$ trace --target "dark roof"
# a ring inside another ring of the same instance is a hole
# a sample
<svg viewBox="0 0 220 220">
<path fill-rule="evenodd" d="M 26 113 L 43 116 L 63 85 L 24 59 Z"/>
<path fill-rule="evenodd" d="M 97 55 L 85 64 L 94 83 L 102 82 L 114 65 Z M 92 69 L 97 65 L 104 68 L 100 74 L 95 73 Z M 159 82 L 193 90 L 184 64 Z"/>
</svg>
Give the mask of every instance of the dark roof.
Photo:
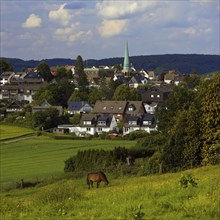
<svg viewBox="0 0 220 220">
<path fill-rule="evenodd" d="M 68 102 L 68 108 L 72 110 L 76 110 L 74 111 L 80 110 L 85 104 L 89 104 L 88 103 L 87 101 L 80 101 L 82 102 L 78 101 L 76 102 Z"/>
<path fill-rule="evenodd" d="M 39 72 L 29 72 L 23 77 L 26 78 L 42 78 Z"/>
<path fill-rule="evenodd" d="M 146 79 L 143 75 L 137 74 L 139 75 L 134 75 L 131 79 L 130 81 L 133 81 L 133 78 L 136 82 L 141 83 L 141 81 Z"/>
</svg>

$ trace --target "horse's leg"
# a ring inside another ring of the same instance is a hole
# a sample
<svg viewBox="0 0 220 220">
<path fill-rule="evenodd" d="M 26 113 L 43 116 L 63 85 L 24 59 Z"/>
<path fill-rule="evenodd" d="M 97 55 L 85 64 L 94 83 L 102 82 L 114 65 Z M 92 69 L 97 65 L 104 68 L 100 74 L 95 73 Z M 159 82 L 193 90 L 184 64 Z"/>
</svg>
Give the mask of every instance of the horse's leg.
<svg viewBox="0 0 220 220">
<path fill-rule="evenodd" d="M 90 183 L 93 189 L 93 181 L 90 181 Z"/>
<path fill-rule="evenodd" d="M 99 186 L 100 182 L 97 182 L 97 189 Z"/>
</svg>

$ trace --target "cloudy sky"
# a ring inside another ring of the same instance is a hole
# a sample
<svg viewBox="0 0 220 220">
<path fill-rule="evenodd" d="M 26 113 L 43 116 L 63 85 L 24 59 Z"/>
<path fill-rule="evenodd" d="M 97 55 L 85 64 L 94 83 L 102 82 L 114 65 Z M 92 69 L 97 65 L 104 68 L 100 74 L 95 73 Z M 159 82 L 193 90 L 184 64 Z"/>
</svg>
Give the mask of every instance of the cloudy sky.
<svg viewBox="0 0 220 220">
<path fill-rule="evenodd" d="M 26 60 L 36 59 L 39 60 L 49 58 L 68 58 L 75 59 L 79 54 L 84 59 L 98 59 L 116 57 L 123 57 L 124 53 L 125 42 L 128 41 L 130 56 L 142 55 L 165 54 L 172 54 L 176 53 L 187 54 L 220 54 L 220 32 L 219 28 L 220 24 L 220 4 L 218 0 L 141 0 L 83 0 L 79 1 L 73 0 L 60 1 L 48 0 L 0 0 L 1 23 L 0 42 L 0 56 L 4 57 L 19 58 Z"/>
</svg>

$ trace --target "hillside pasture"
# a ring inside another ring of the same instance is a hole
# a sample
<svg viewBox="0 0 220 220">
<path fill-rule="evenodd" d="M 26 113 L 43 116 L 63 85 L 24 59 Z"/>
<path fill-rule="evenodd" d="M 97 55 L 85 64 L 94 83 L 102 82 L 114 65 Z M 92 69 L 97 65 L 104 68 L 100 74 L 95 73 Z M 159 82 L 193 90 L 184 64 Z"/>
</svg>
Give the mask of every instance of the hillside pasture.
<svg viewBox="0 0 220 220">
<path fill-rule="evenodd" d="M 30 188 L 12 190 L 1 194 L 0 203 L 0 219 L 46 219 L 50 220 L 67 219 L 142 219 L 156 220 L 158 219 L 168 220 L 173 219 L 177 220 L 184 219 L 194 220 L 197 219 L 204 220 L 219 219 L 220 213 L 219 207 L 220 203 L 219 178 L 219 166 L 211 166 L 199 168 L 178 173 L 158 175 L 153 175 L 141 177 L 127 177 L 114 179 L 107 174 L 110 183 L 108 187 L 104 187 L 102 182 L 99 189 L 95 188 L 89 190 L 86 184 L 86 178 L 61 180 L 49 185 Z M 191 174 L 197 179 L 198 183 L 197 187 L 192 187 L 182 188 L 178 185 L 181 175 Z"/>
<path fill-rule="evenodd" d="M 75 155 L 79 150 L 96 149 L 100 149 L 109 150 L 119 146 L 124 147 L 130 147 L 135 145 L 136 141 L 120 140 L 55 140 L 48 137 L 42 136 L 36 136 L 30 138 L 9 143 L 2 143 L 0 147 L 0 152 L 1 158 L 0 162 L 1 170 L 1 182 L 10 181 L 14 181 L 21 178 L 28 179 L 26 178 L 38 179 L 44 177 L 48 177 L 53 178 L 57 175 L 63 174 L 64 165 L 64 161 L 70 157 Z"/>
<path fill-rule="evenodd" d="M 0 125 L 0 141 L 7 140 L 12 138 L 16 138 L 30 134 L 32 134 L 35 132 L 32 129 L 21 127 L 5 125 Z"/>
</svg>

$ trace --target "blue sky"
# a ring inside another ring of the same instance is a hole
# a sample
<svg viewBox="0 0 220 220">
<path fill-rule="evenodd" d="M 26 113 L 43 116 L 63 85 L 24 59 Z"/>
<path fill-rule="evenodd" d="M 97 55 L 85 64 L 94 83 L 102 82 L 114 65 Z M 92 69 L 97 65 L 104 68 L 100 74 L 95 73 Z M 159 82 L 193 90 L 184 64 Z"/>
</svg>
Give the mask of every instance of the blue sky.
<svg viewBox="0 0 220 220">
<path fill-rule="evenodd" d="M 74 0 L 60 1 L 48 0 L 0 0 L 1 23 L 0 42 L 0 56 L 4 57 L 19 58 L 26 60 L 36 59 L 39 60 L 49 58 L 68 58 L 75 59 L 79 54 L 84 59 L 98 59 L 116 57 L 123 57 L 125 44 L 128 41 L 130 56 L 143 55 L 166 54 L 220 54 L 220 46 L 220 4 L 218 0 L 160 0 L 86 0 L 76 1 Z"/>
</svg>

